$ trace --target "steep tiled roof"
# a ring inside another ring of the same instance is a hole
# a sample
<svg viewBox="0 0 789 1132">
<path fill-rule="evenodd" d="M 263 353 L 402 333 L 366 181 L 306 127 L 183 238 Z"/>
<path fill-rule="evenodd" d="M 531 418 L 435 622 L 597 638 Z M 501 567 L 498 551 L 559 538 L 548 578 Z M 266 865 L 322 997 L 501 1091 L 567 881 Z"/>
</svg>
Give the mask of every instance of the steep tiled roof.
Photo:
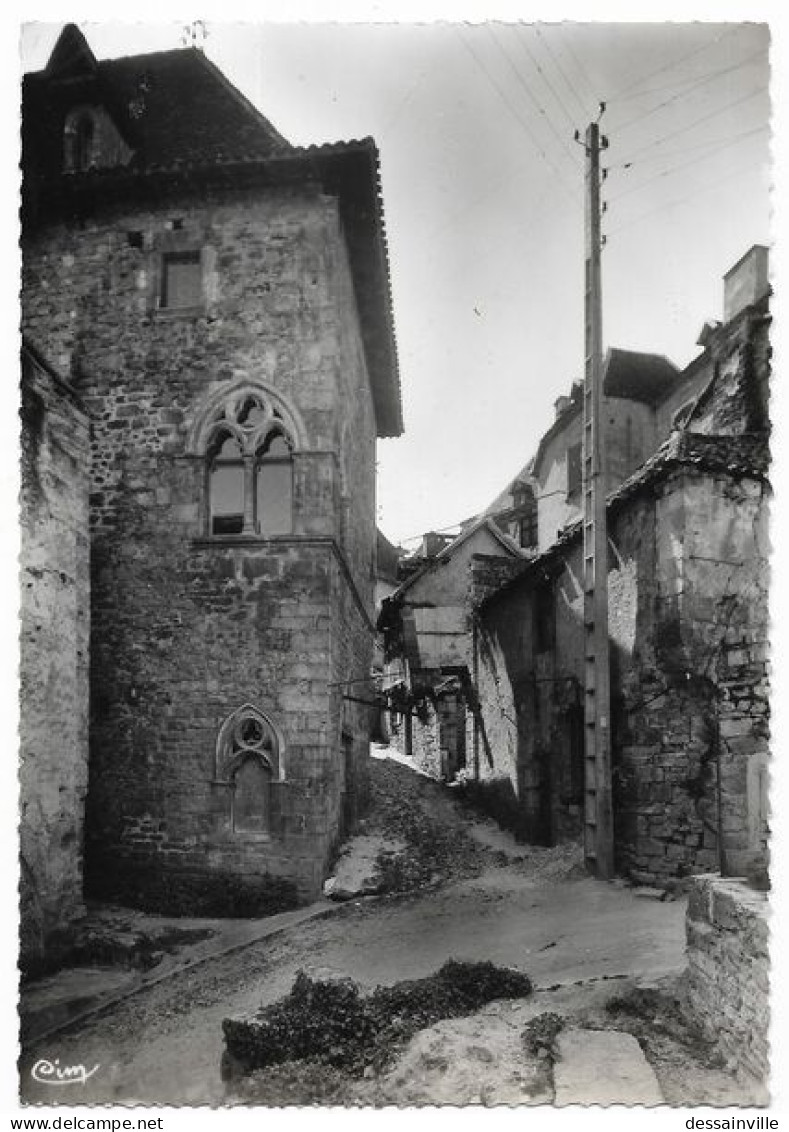
<svg viewBox="0 0 789 1132">
<path fill-rule="evenodd" d="M 201 52 L 192 48 L 96 61 L 80 32 L 71 25 L 63 31 L 46 69 L 24 77 L 25 165 L 35 167 L 38 175 L 49 176 L 60 173 L 63 123 L 68 110 L 78 102 L 104 105 L 133 152 L 131 163 L 138 171 L 264 158 L 293 148 Z"/>
<path fill-rule="evenodd" d="M 97 62 L 80 31 L 71 24 L 65 28 L 45 70 L 25 76 L 23 91 L 23 216 L 27 223 L 49 210 L 80 215 L 99 201 L 130 195 L 141 204 L 149 195 L 158 200 L 171 184 L 181 187 L 217 182 L 242 186 L 313 181 L 338 198 L 349 254 L 375 408 L 378 435 L 385 438 L 402 434 L 403 422 L 378 153 L 372 138 L 308 147 L 292 147 L 199 50 L 191 48 Z M 63 176 L 63 129 L 68 109 L 84 103 L 104 106 L 133 155 L 127 164 Z"/>
</svg>

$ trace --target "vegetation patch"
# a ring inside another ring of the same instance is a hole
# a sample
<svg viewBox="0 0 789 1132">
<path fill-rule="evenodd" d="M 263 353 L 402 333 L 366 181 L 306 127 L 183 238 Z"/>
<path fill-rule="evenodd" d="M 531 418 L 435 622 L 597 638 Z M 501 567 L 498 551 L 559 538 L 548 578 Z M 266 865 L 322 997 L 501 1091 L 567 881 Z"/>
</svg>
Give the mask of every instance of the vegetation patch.
<svg viewBox="0 0 789 1132">
<path fill-rule="evenodd" d="M 680 995 L 654 988 L 634 988 L 609 1000 L 605 1006 L 606 1013 L 616 1027 L 633 1035 L 639 1042 L 650 1060 L 663 1054 L 668 1042 L 683 1047 L 692 1054 L 695 1061 L 709 1068 L 719 1067 L 722 1063 L 717 1047 L 688 1016 L 684 1010 Z"/>
<path fill-rule="evenodd" d="M 223 1025 L 227 1050 L 226 1070 L 241 1073 L 293 1061 L 315 1061 L 358 1077 L 381 1071 L 416 1032 L 445 1019 L 466 1016 L 493 1000 L 525 997 L 533 993 L 530 977 L 513 969 L 496 967 L 493 963 L 449 960 L 432 976 L 376 989 L 372 994 L 363 997 L 353 980 L 319 981 L 299 972 L 289 995 L 248 1018 L 224 1020 Z"/>
<path fill-rule="evenodd" d="M 245 878 L 229 873 L 193 873 L 139 868 L 118 877 L 114 874 L 104 877 L 94 874 L 91 878 L 90 895 L 147 912 L 175 916 L 231 918 L 259 918 L 295 908 L 298 904 L 296 888 L 292 881 L 266 874 L 253 878 Z"/>
<path fill-rule="evenodd" d="M 528 1022 L 521 1033 L 521 1037 L 525 1050 L 530 1056 L 542 1059 L 551 1056 L 556 1038 L 565 1025 L 565 1019 L 553 1012 L 546 1012 L 536 1016 Z"/>
</svg>

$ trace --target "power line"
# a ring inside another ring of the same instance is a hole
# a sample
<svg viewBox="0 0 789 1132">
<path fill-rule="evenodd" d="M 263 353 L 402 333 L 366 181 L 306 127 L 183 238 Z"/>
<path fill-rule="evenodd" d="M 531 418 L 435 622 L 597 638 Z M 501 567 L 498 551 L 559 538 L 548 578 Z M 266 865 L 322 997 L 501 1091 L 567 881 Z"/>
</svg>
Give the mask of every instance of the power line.
<svg viewBox="0 0 789 1132">
<path fill-rule="evenodd" d="M 576 67 L 576 69 L 590 92 L 589 102 L 595 107 L 599 101 L 595 85 L 591 80 L 582 61 L 578 57 L 572 45 L 570 39 L 565 39 L 565 46 Z M 590 117 L 587 113 L 585 116 Z"/>
<path fill-rule="evenodd" d="M 484 63 L 463 35 L 462 31 L 458 28 L 458 35 L 477 65 L 481 69 L 504 103 L 516 119 L 526 131 L 533 143 L 538 153 L 553 170 L 565 191 L 577 202 L 577 195 L 569 190 L 559 170 L 547 154 L 528 123 L 513 106 L 506 94 L 490 73 Z"/>
<path fill-rule="evenodd" d="M 713 72 L 709 72 L 703 76 L 690 75 L 685 78 L 678 78 L 669 83 L 662 84 L 656 87 L 652 87 L 646 90 L 637 92 L 624 98 L 615 97 L 609 100 L 611 105 L 615 106 L 641 98 L 649 97 L 650 95 L 663 93 L 669 90 L 675 91 L 680 87 L 684 87 L 697 81 L 697 78 L 713 77 L 726 72 L 729 68 Z M 735 69 L 746 64 L 744 62 L 733 65 Z M 760 49 L 755 55 L 764 54 L 764 49 Z"/>
<path fill-rule="evenodd" d="M 696 198 L 729 182 L 752 174 L 753 169 L 747 168 L 734 171 L 728 176 L 719 178 L 705 186 L 698 187 L 684 196 L 653 209 L 621 225 L 606 234 L 608 239 L 618 234 L 622 231 L 670 208 L 675 208 L 691 199 Z"/>
<path fill-rule="evenodd" d="M 723 76 L 740 69 L 757 57 L 763 55 L 763 51 L 759 50 L 738 64 L 727 67 L 703 77 L 681 92 L 677 92 L 667 99 L 641 114 L 633 117 L 616 127 L 617 135 L 631 126 L 641 122 L 662 109 L 685 97 L 692 92 Z"/>
<path fill-rule="evenodd" d="M 768 88 L 763 86 L 754 89 L 732 103 L 728 104 L 713 111 L 708 114 L 657 139 L 629 154 L 625 155 L 624 160 L 629 161 L 643 153 L 648 151 L 670 139 L 679 136 L 716 117 L 740 105 L 766 90 Z"/>
<path fill-rule="evenodd" d="M 540 115 L 544 118 L 547 125 L 572 162 L 577 165 L 576 155 L 570 150 L 569 146 L 559 133 L 553 122 L 520 73 L 508 53 L 495 35 L 492 26 L 486 25 L 490 36 L 499 51 L 504 57 L 517 82 L 522 87 Z"/>
<path fill-rule="evenodd" d="M 708 152 L 697 156 L 666 170 L 660 171 L 637 185 L 629 186 L 612 197 L 607 198 L 607 203 L 612 204 L 623 197 L 641 189 L 662 178 L 669 176 L 707 159 L 717 153 L 722 152 L 737 144 L 744 138 L 763 132 L 766 127 L 759 127 L 738 136 L 737 140 L 732 139 L 724 142 Z"/>
<path fill-rule="evenodd" d="M 640 84 L 646 82 L 660 74 L 673 69 L 689 59 L 711 48 L 732 34 L 739 29 L 739 25 L 730 27 L 710 42 L 695 48 L 679 58 L 656 69 L 645 76 L 641 76 L 617 93 L 610 97 L 609 101 L 613 103 L 623 99 L 623 96 L 631 91 Z"/>
<path fill-rule="evenodd" d="M 563 100 L 553 85 L 534 54 L 525 39 L 526 31 L 525 27 L 521 27 L 524 35 L 520 37 L 522 46 L 524 47 L 537 70 L 554 99 L 563 112 L 571 128 L 575 129 L 578 123 L 570 113 L 567 108 Z"/>
<path fill-rule="evenodd" d="M 608 173 L 628 170 L 634 167 L 638 168 L 647 162 L 669 158 L 695 152 L 729 142 L 733 142 L 759 132 L 769 131 L 769 125 L 765 124 L 753 130 L 749 130 L 731 137 L 711 139 L 710 141 L 682 147 L 680 149 L 670 150 L 666 153 L 659 153 L 643 157 L 636 162 L 628 161 L 607 166 L 605 171 Z"/>
<path fill-rule="evenodd" d="M 535 33 L 543 43 L 546 50 L 553 61 L 556 68 L 562 77 L 566 85 L 572 94 L 580 110 L 582 118 L 585 120 L 588 115 L 581 99 L 573 84 L 563 68 L 559 58 L 553 51 L 548 40 L 541 32 L 538 26 L 534 26 Z"/>
</svg>

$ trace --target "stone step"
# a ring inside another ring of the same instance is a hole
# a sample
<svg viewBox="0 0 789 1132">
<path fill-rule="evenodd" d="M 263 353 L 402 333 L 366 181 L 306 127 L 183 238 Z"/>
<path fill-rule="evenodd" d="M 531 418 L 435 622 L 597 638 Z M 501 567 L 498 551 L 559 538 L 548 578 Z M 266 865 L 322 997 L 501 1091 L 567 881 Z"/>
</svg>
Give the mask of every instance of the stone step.
<svg viewBox="0 0 789 1132">
<path fill-rule="evenodd" d="M 555 1105 L 661 1105 L 664 1099 L 656 1077 L 637 1041 L 632 1035 L 618 1031 L 603 1031 L 571 1029 L 560 1032 L 557 1041 L 557 1055 L 554 1068 Z"/>
</svg>

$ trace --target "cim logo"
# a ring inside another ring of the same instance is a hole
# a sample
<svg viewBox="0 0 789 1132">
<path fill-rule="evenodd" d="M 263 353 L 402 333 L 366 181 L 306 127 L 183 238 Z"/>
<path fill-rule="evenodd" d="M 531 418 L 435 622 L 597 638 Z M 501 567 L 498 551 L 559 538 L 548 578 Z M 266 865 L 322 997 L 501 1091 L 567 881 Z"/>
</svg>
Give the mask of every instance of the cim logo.
<svg viewBox="0 0 789 1132">
<path fill-rule="evenodd" d="M 88 1079 L 94 1075 L 100 1067 L 98 1063 L 89 1070 L 83 1065 L 61 1066 L 58 1058 L 53 1061 L 42 1059 L 38 1060 L 31 1069 L 31 1077 L 36 1081 L 43 1084 L 54 1086 L 61 1086 L 77 1084 L 85 1085 Z"/>
</svg>

